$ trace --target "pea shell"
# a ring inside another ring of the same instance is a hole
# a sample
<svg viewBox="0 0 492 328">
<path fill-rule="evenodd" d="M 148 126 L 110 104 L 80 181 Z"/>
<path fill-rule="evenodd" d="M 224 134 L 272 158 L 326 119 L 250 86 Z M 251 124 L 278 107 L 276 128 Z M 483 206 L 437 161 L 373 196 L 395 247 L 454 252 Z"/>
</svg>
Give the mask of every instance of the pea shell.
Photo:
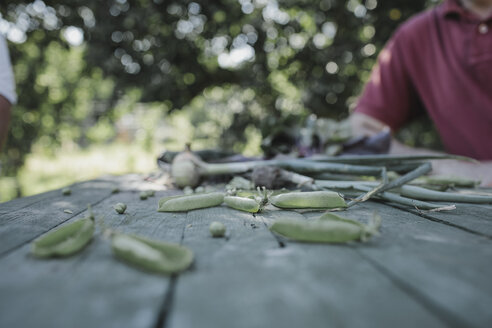
<svg viewBox="0 0 492 328">
<path fill-rule="evenodd" d="M 93 236 L 95 228 L 94 220 L 91 218 L 85 218 L 63 226 L 56 230 L 48 233 L 42 236 L 33 242 L 31 252 L 35 256 L 44 258 L 49 257 L 59 257 L 71 255 L 83 249 L 91 240 Z"/>
<path fill-rule="evenodd" d="M 215 221 L 210 224 L 209 229 L 210 232 L 213 237 L 222 237 L 225 235 L 226 229 L 225 225 L 223 223 L 216 221 Z"/>
<path fill-rule="evenodd" d="M 357 225 L 349 222 L 334 220 L 322 220 L 318 219 L 313 221 L 295 220 L 278 220 L 269 228 L 274 232 L 280 235 L 296 241 L 307 242 L 332 243 L 341 243 L 360 239 L 364 231 L 363 227 Z"/>
<path fill-rule="evenodd" d="M 157 273 L 168 275 L 186 270 L 190 266 L 193 261 L 193 254 L 191 250 L 178 244 L 162 242 L 149 239 L 134 235 L 115 234 L 112 239 L 112 249 L 115 256 L 119 259 L 129 264 L 147 271 Z"/>
<path fill-rule="evenodd" d="M 253 213 L 257 213 L 260 209 L 260 204 L 255 200 L 250 198 L 233 196 L 227 196 L 225 197 L 224 198 L 224 203 L 228 206 L 235 209 L 239 210 Z"/>
<path fill-rule="evenodd" d="M 358 221 L 346 218 L 340 216 L 330 212 L 326 212 L 318 219 L 323 220 L 328 220 L 345 222 L 357 225 L 357 226 L 364 227 L 364 226 L 365 225 Z"/>
<path fill-rule="evenodd" d="M 159 206 L 158 211 L 163 212 L 173 212 L 186 211 L 203 208 L 211 207 L 221 205 L 224 199 L 224 194 L 220 192 L 212 192 L 208 193 L 185 195 L 173 196 L 161 198 L 159 201 Z"/>
<path fill-rule="evenodd" d="M 310 192 L 296 192 L 284 193 L 270 197 L 270 202 L 275 206 L 281 208 L 338 208 L 347 206 L 345 201 L 338 193 L 330 191 L 314 191 Z"/>
</svg>

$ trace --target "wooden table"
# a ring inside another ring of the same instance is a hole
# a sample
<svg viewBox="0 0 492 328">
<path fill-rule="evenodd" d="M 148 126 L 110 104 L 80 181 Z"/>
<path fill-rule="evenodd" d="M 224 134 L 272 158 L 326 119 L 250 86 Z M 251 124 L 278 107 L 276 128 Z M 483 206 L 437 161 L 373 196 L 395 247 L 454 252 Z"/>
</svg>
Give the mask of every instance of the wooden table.
<svg viewBox="0 0 492 328">
<path fill-rule="evenodd" d="M 345 213 L 347 217 L 367 220 L 376 209 L 382 217 L 381 235 L 367 243 L 339 245 L 305 244 L 279 240 L 267 228 L 278 217 L 313 217 L 321 212 L 300 213 L 269 208 L 257 216 L 230 209 L 224 206 L 181 213 L 157 213 L 156 208 L 159 197 L 180 192 L 175 190 L 159 190 L 154 198 L 139 200 L 139 191 L 156 187 L 136 175 L 109 177 L 72 185 L 72 196 L 64 196 L 57 190 L 0 204 L 0 327 L 248 327 L 492 327 L 492 206 L 459 204 L 453 212 L 429 213 L 370 201 L 356 206 Z M 70 258 L 43 260 L 32 257 L 29 252 L 33 239 L 59 226 L 86 216 L 87 203 L 92 203 L 96 215 L 104 215 L 106 224 L 118 230 L 185 245 L 194 250 L 195 262 L 191 269 L 180 275 L 169 277 L 149 274 L 130 267 L 114 258 L 107 240 L 98 232 L 91 244 L 80 253 Z M 216 239 L 209 237 L 208 225 L 215 220 L 223 222 L 228 228 L 228 238 Z M 118 215 L 111 206 L 121 201 L 128 204 L 127 215 Z M 122 190 L 118 195 L 110 192 L 116 185 Z M 71 210 L 73 214 L 64 213 L 65 208 Z"/>
</svg>

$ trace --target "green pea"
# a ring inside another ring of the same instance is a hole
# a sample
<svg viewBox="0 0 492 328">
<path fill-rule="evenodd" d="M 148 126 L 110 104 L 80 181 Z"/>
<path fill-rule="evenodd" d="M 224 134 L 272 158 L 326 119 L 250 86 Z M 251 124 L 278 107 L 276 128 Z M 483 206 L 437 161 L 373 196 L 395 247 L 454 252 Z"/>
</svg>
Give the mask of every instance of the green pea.
<svg viewBox="0 0 492 328">
<path fill-rule="evenodd" d="M 69 256 L 76 253 L 81 250 L 92 240 L 95 228 L 94 219 L 91 215 L 91 217 L 84 218 L 63 226 L 56 230 L 48 233 L 35 240 L 32 245 L 31 253 L 35 256 L 44 258 L 51 257 L 58 257 Z"/>
<path fill-rule="evenodd" d="M 150 197 L 153 197 L 155 195 L 155 191 L 153 190 L 148 190 L 140 192 L 139 196 L 141 200 L 145 200 Z"/>
<path fill-rule="evenodd" d="M 152 240 L 134 235 L 115 234 L 112 238 L 112 249 L 115 256 L 119 259 L 129 264 L 147 271 L 157 273 L 170 275 L 176 273 L 186 270 L 190 266 L 193 261 L 193 254 L 191 250 L 181 245 Z"/>
<path fill-rule="evenodd" d="M 216 221 L 215 221 L 210 224 L 209 228 L 210 234 L 211 232 L 212 237 L 216 238 L 218 237 L 222 237 L 225 235 L 226 229 L 225 225 L 223 223 Z"/>
<path fill-rule="evenodd" d="M 357 221 L 344 218 L 334 215 L 325 215 L 318 219 L 310 221 L 304 220 L 278 220 L 269 228 L 274 232 L 280 235 L 293 240 L 303 242 L 332 243 L 341 243 L 358 240 L 365 241 L 370 237 L 378 234 L 378 228 L 380 224 L 380 217 L 376 215 L 373 219 L 367 226 Z"/>
<path fill-rule="evenodd" d="M 115 204 L 113 208 L 114 208 L 117 213 L 122 214 L 126 211 L 127 207 L 126 204 L 122 203 L 119 203 Z"/>
<path fill-rule="evenodd" d="M 224 197 L 224 203 L 228 206 L 238 210 L 254 213 L 256 213 L 261 210 L 260 209 L 260 204 L 254 199 L 243 197 L 231 196 L 228 196 Z"/>
<path fill-rule="evenodd" d="M 119 188 L 117 187 L 116 187 L 112 189 L 112 194 L 116 194 L 120 192 Z"/>
<path fill-rule="evenodd" d="M 182 195 L 166 197 L 160 199 L 159 203 L 158 212 L 173 212 L 186 211 L 203 208 L 211 207 L 220 205 L 224 199 L 224 194 L 220 192 L 212 192 L 210 193 L 197 194 L 187 195 Z"/>
<path fill-rule="evenodd" d="M 339 208 L 346 207 L 347 205 L 342 197 L 338 193 L 330 191 L 313 191 L 311 192 L 292 192 L 279 194 L 275 196 L 270 197 L 270 202 L 275 206 L 281 208 L 318 208 L 322 209 L 333 208 Z"/>
<path fill-rule="evenodd" d="M 62 195 L 67 196 L 71 195 L 71 189 L 67 187 L 65 188 L 63 188 L 62 191 Z"/>
</svg>

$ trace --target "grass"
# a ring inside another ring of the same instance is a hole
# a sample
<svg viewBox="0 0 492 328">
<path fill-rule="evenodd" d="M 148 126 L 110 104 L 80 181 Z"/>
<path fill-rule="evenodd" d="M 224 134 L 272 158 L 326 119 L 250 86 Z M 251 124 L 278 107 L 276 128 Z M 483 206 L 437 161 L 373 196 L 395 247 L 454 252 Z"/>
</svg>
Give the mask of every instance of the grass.
<svg viewBox="0 0 492 328">
<path fill-rule="evenodd" d="M 115 143 L 104 145 L 93 145 L 86 149 L 59 150 L 52 156 L 37 152 L 30 154 L 18 175 L 18 187 L 15 178 L 9 177 L 0 177 L 0 201 L 4 202 L 15 198 L 19 186 L 22 196 L 27 196 L 66 186 L 76 182 L 95 178 L 105 174 L 146 173 L 157 170 L 156 161 L 158 153 L 162 150 L 157 146 L 153 146 L 148 150 L 144 150 L 141 145 L 133 144 Z"/>
<path fill-rule="evenodd" d="M 131 127 L 137 131 L 135 136 L 122 137 L 117 139 L 122 141 L 107 144 L 103 143 L 107 138 L 105 125 L 95 131 L 91 139 L 94 143 L 83 150 L 72 142 L 65 142 L 63 147 L 54 151 L 53 155 L 48 155 L 46 151 L 47 146 L 40 143 L 34 145 L 31 152 L 27 157 L 24 165 L 18 172 L 18 177 L 5 177 L 0 175 L 0 202 L 4 202 L 20 196 L 28 196 L 63 187 L 77 182 L 96 178 L 103 175 L 112 174 L 116 175 L 130 173 L 147 173 L 158 170 L 156 163 L 157 156 L 165 149 L 174 150 L 183 150 L 186 142 L 193 141 L 192 149 L 215 148 L 220 144 L 221 133 L 232 121 L 233 111 L 228 111 L 222 107 L 213 112 L 206 106 L 202 106 L 186 108 L 163 117 L 161 105 L 146 107 L 140 104 L 136 110 L 132 110 L 126 120 L 136 123 Z M 256 127 L 250 126 L 243 131 L 247 138 L 247 143 L 233 149 L 247 156 L 254 156 L 260 154 L 261 135 Z M 196 124 L 194 117 L 202 117 L 201 121 Z"/>
</svg>

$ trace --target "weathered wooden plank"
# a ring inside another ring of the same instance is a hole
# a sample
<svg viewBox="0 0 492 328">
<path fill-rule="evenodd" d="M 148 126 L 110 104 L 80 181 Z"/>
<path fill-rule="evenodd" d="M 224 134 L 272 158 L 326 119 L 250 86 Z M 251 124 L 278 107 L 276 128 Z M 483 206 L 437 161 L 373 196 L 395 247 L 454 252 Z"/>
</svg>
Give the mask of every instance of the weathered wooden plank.
<svg viewBox="0 0 492 328">
<path fill-rule="evenodd" d="M 472 234 L 445 224 L 434 222 L 409 213 L 380 204 L 367 202 L 350 209 L 343 214 L 353 218 L 362 217 L 373 211 L 378 211 L 383 219 L 380 237 L 371 245 L 356 244 L 355 247 L 361 255 L 371 261 L 378 270 L 385 274 L 404 290 L 431 309 L 450 326 L 488 327 L 492 321 L 492 285 L 490 281 L 492 270 L 490 263 L 492 256 L 492 243 L 490 239 Z"/>
<path fill-rule="evenodd" d="M 80 189 L 92 187 L 98 189 L 106 189 L 110 191 L 117 187 L 122 191 L 126 190 L 143 189 L 156 189 L 156 185 L 144 181 L 142 175 L 134 174 L 128 174 L 121 176 L 111 176 L 113 175 L 102 176 L 96 179 L 74 183 L 68 187 L 75 191 Z M 62 188 L 35 195 L 19 198 L 6 202 L 0 204 L 0 223 L 3 222 L 3 214 L 12 214 L 13 212 L 21 210 L 40 202 L 49 202 L 56 198 L 59 199 L 65 200 L 69 197 L 62 197 Z"/>
<path fill-rule="evenodd" d="M 43 260 L 34 258 L 28 254 L 30 245 L 26 244 L 0 259 L 0 327 L 6 327 L 89 327 L 154 327 L 170 283 L 170 278 L 146 273 L 131 267 L 117 260 L 112 256 L 109 241 L 103 239 L 98 228 L 97 235 L 91 244 L 79 254 L 69 258 Z M 138 192 L 125 192 L 110 197 L 94 207 L 95 216 L 104 215 L 106 225 L 121 232 L 137 233 L 152 238 L 180 243 L 185 223 L 186 214 L 156 213 L 157 197 L 143 201 L 139 200 Z M 128 204 L 127 214 L 119 215 L 110 207 L 120 200 Z M 69 220 L 70 222 L 84 216 L 84 212 Z"/>
<path fill-rule="evenodd" d="M 34 204 L 42 201 L 46 201 L 52 198 L 59 196 L 62 190 L 58 189 L 47 192 L 25 197 L 19 198 L 6 202 L 0 203 L 0 222 L 2 217 L 2 216 L 24 208 L 30 206 Z"/>
<path fill-rule="evenodd" d="M 5 222 L 6 218 L 5 214 L 11 214 L 17 211 L 25 209 L 36 204 L 51 202 L 56 199 L 63 200 L 71 199 L 72 196 L 62 196 L 62 188 L 46 192 L 26 197 L 19 198 L 6 202 L 0 204 L 0 223 Z M 95 188 L 102 188 L 111 190 L 113 185 L 118 185 L 119 179 L 117 178 L 110 179 L 110 177 L 101 177 L 103 178 L 87 181 L 74 183 L 68 187 L 74 191 L 81 189 L 87 188 L 91 186 Z M 73 196 L 77 196 L 75 193 Z"/>
<path fill-rule="evenodd" d="M 1 256 L 46 232 L 60 224 L 72 218 L 85 210 L 88 204 L 96 204 L 101 201 L 110 196 L 113 188 L 117 186 L 122 190 L 133 190 L 137 191 L 154 187 L 153 185 L 142 181 L 141 177 L 134 175 L 118 177 L 113 179 L 109 178 L 103 178 L 82 183 L 78 183 L 71 186 L 72 192 L 71 196 L 63 196 L 59 190 L 48 192 L 46 196 L 40 195 L 37 202 L 27 202 L 24 204 L 18 201 L 13 201 L 15 206 L 19 206 L 19 209 L 13 209 L 6 214 L 0 214 L 0 256 Z M 11 209 L 11 202 L 0 204 L 0 209 Z M 68 214 L 64 212 L 65 208 L 73 212 L 73 214 Z"/>
<path fill-rule="evenodd" d="M 492 205 L 474 204 L 467 204 L 461 203 L 456 205 L 456 210 L 439 212 L 420 212 L 414 209 L 408 209 L 409 212 L 416 214 L 435 221 L 442 221 L 476 234 L 487 236 L 492 238 Z"/>
<path fill-rule="evenodd" d="M 0 225 L 0 255 L 6 254 L 10 251 L 30 241 L 44 233 L 72 218 L 73 214 L 63 213 L 64 209 L 69 209 L 76 215 L 84 211 L 87 207 L 87 203 L 96 204 L 112 194 L 106 189 L 82 188 L 75 190 L 74 195 L 65 197 L 63 196 L 52 198 L 48 201 L 42 201 L 10 214 L 3 214 Z"/>
<path fill-rule="evenodd" d="M 490 261 L 492 250 L 490 240 L 442 223 L 435 222 L 380 204 L 361 203 L 343 214 L 357 218 L 366 217 L 377 209 L 383 217 L 382 236 L 366 244 L 338 245 L 315 245 L 286 242 L 282 248 L 262 223 L 279 216 L 301 216 L 294 212 L 271 210 L 256 217 L 224 207 L 181 213 L 156 213 L 157 201 L 165 192 L 145 201 L 138 200 L 138 190 L 150 189 L 153 185 L 142 184 L 140 178 L 135 176 L 123 183 L 122 190 L 134 190 L 107 197 L 94 207 L 96 214 L 104 213 L 106 224 L 121 230 L 170 241 L 183 242 L 195 251 L 196 261 L 192 270 L 181 275 L 176 280 L 143 273 L 113 259 L 108 243 L 98 237 L 85 251 L 72 258 L 56 260 L 40 260 L 29 257 L 29 244 L 20 245 L 0 258 L 0 326 L 47 327 L 71 326 L 75 322 L 83 326 L 146 327 L 155 325 L 160 313 L 170 314 L 165 326 L 174 327 L 201 326 L 226 327 L 303 326 L 315 327 L 338 326 L 456 326 L 485 327 L 492 318 L 488 311 L 492 305 L 492 284 L 486 283 L 492 272 Z M 22 231 L 28 232 L 50 219 L 45 215 L 58 206 L 61 212 L 66 207 L 47 197 L 43 207 L 37 202 L 15 212 L 36 208 L 45 219 L 26 223 Z M 208 225 L 213 220 L 223 221 L 230 230 L 229 239 L 214 239 L 209 236 Z M 114 181 L 110 179 L 86 187 L 96 193 L 112 189 Z M 120 200 L 128 204 L 128 215 L 117 215 L 111 207 Z M 487 206 L 474 206 L 469 211 L 477 218 Z M 21 221 L 16 217 L 10 217 L 5 226 Z M 70 221 L 83 217 L 85 213 L 75 213 Z M 303 217 L 318 216 L 319 212 L 306 212 Z M 162 306 L 164 299 L 171 300 L 170 307 Z M 56 225 L 46 224 L 46 230 L 52 229 Z"/>
<path fill-rule="evenodd" d="M 165 327 L 312 327 L 345 326 L 353 327 L 412 326 L 418 325 L 438 327 L 443 326 L 433 314 L 394 285 L 392 281 L 378 271 L 349 246 L 342 246 L 290 244 L 282 249 L 262 222 L 276 216 L 300 216 L 295 212 L 279 211 L 267 212 L 257 217 L 225 208 L 215 208 L 190 212 L 187 219 L 193 226 L 185 230 L 183 244 L 193 248 L 198 256 L 193 274 L 179 277 L 175 292 L 171 315 Z M 230 239 L 211 239 L 207 229 L 212 220 L 222 221 L 230 231 Z M 412 313 L 413 322 L 401 320 Z"/>
</svg>

